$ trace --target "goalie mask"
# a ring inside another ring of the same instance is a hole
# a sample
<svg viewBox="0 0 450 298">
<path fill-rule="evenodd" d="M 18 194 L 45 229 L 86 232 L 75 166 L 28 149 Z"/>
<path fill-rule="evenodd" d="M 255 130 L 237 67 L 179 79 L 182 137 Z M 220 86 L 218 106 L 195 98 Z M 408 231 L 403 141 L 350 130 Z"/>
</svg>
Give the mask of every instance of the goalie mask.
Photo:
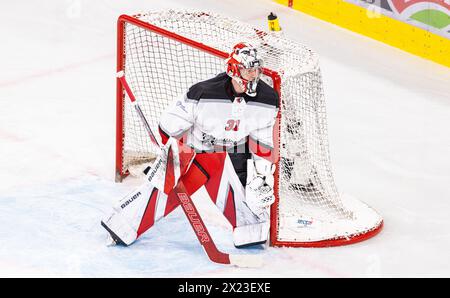
<svg viewBox="0 0 450 298">
<path fill-rule="evenodd" d="M 256 90 L 257 86 L 262 70 L 262 59 L 258 56 L 256 48 L 251 45 L 247 43 L 239 43 L 234 46 L 232 51 L 229 56 L 226 60 L 227 66 L 227 73 L 231 78 L 235 79 L 237 83 L 241 86 L 246 94 L 253 97 L 256 96 Z"/>
</svg>

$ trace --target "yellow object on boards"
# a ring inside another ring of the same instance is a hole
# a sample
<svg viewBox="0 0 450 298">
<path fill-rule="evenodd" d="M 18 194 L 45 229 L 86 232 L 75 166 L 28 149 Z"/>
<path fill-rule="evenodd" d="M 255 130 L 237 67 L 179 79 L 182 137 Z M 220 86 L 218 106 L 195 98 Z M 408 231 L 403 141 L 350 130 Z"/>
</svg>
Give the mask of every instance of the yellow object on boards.
<svg viewBox="0 0 450 298">
<path fill-rule="evenodd" d="M 279 25 L 278 17 L 273 13 L 271 12 L 269 16 L 268 14 L 268 22 L 269 30 L 272 31 L 280 31 L 281 29 Z"/>
</svg>

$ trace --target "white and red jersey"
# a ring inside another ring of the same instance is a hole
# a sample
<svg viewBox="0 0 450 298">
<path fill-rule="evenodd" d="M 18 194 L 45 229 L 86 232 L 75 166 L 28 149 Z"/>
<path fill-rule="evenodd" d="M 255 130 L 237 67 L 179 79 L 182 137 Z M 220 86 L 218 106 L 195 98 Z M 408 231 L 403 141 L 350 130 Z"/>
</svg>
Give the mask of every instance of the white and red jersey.
<svg viewBox="0 0 450 298">
<path fill-rule="evenodd" d="M 275 90 L 261 80 L 258 84 L 256 97 L 251 97 L 245 94 L 236 94 L 232 86 L 231 79 L 226 73 L 221 73 L 214 78 L 194 84 L 181 98 L 175 100 L 162 114 L 159 125 L 160 131 L 164 141 L 170 136 L 177 138 L 183 138 L 188 145 L 192 146 L 199 152 L 219 152 L 224 151 L 242 153 L 250 152 L 270 160 L 273 154 L 273 130 L 279 106 L 279 98 Z"/>
</svg>

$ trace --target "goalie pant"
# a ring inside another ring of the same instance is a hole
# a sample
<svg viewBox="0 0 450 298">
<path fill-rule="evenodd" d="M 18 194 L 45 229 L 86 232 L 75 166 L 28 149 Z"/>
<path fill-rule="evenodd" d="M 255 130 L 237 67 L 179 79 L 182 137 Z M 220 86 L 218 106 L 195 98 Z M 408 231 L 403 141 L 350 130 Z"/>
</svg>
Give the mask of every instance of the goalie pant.
<svg viewBox="0 0 450 298">
<path fill-rule="evenodd" d="M 230 159 L 226 152 L 208 153 L 197 154 L 185 174 L 181 175 L 180 179 L 186 187 L 189 195 L 193 194 L 204 185 L 210 198 L 233 227 L 233 239 L 235 247 L 242 247 L 266 242 L 270 227 L 269 214 L 265 213 L 259 216 L 255 215 L 244 202 L 245 194 L 244 189 L 234 169 Z M 173 191 L 160 191 L 164 189 L 168 190 L 166 180 L 165 188 L 146 181 L 143 185 L 122 199 L 113 208 L 113 212 L 101 222 L 116 242 L 126 245 L 130 245 L 162 218 L 166 216 L 179 206 L 179 201 Z M 150 170 L 147 177 L 153 172 Z M 169 166 L 164 170 L 168 171 Z"/>
</svg>

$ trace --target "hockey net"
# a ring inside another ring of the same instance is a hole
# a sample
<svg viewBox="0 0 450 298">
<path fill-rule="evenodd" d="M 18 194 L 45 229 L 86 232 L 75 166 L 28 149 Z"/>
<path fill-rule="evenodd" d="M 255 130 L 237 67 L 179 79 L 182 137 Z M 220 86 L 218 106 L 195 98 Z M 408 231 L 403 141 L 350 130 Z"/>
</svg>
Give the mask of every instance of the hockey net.
<svg viewBox="0 0 450 298">
<path fill-rule="evenodd" d="M 268 33 L 241 22 L 213 13 L 166 10 L 131 16 L 122 15 L 118 21 L 118 70 L 123 70 L 153 130 L 157 131 L 160 115 L 171 101 L 184 93 L 194 83 L 210 78 L 225 70 L 224 59 L 234 44 L 244 41 L 256 46 L 264 61 L 264 78 L 280 95 L 279 129 L 275 133 L 274 144 L 279 154 L 275 176 L 276 201 L 271 208 L 271 244 L 277 246 L 330 246 L 354 243 L 371 237 L 381 229 L 383 222 L 378 213 L 361 201 L 339 194 L 335 184 L 329 155 L 325 103 L 318 60 L 314 52 L 299 43 L 287 39 L 275 33 Z M 142 124 L 126 99 L 121 85 L 117 81 L 117 133 L 116 156 L 116 181 L 120 181 L 137 165 L 150 162 L 159 151 L 151 142 Z"/>
</svg>

